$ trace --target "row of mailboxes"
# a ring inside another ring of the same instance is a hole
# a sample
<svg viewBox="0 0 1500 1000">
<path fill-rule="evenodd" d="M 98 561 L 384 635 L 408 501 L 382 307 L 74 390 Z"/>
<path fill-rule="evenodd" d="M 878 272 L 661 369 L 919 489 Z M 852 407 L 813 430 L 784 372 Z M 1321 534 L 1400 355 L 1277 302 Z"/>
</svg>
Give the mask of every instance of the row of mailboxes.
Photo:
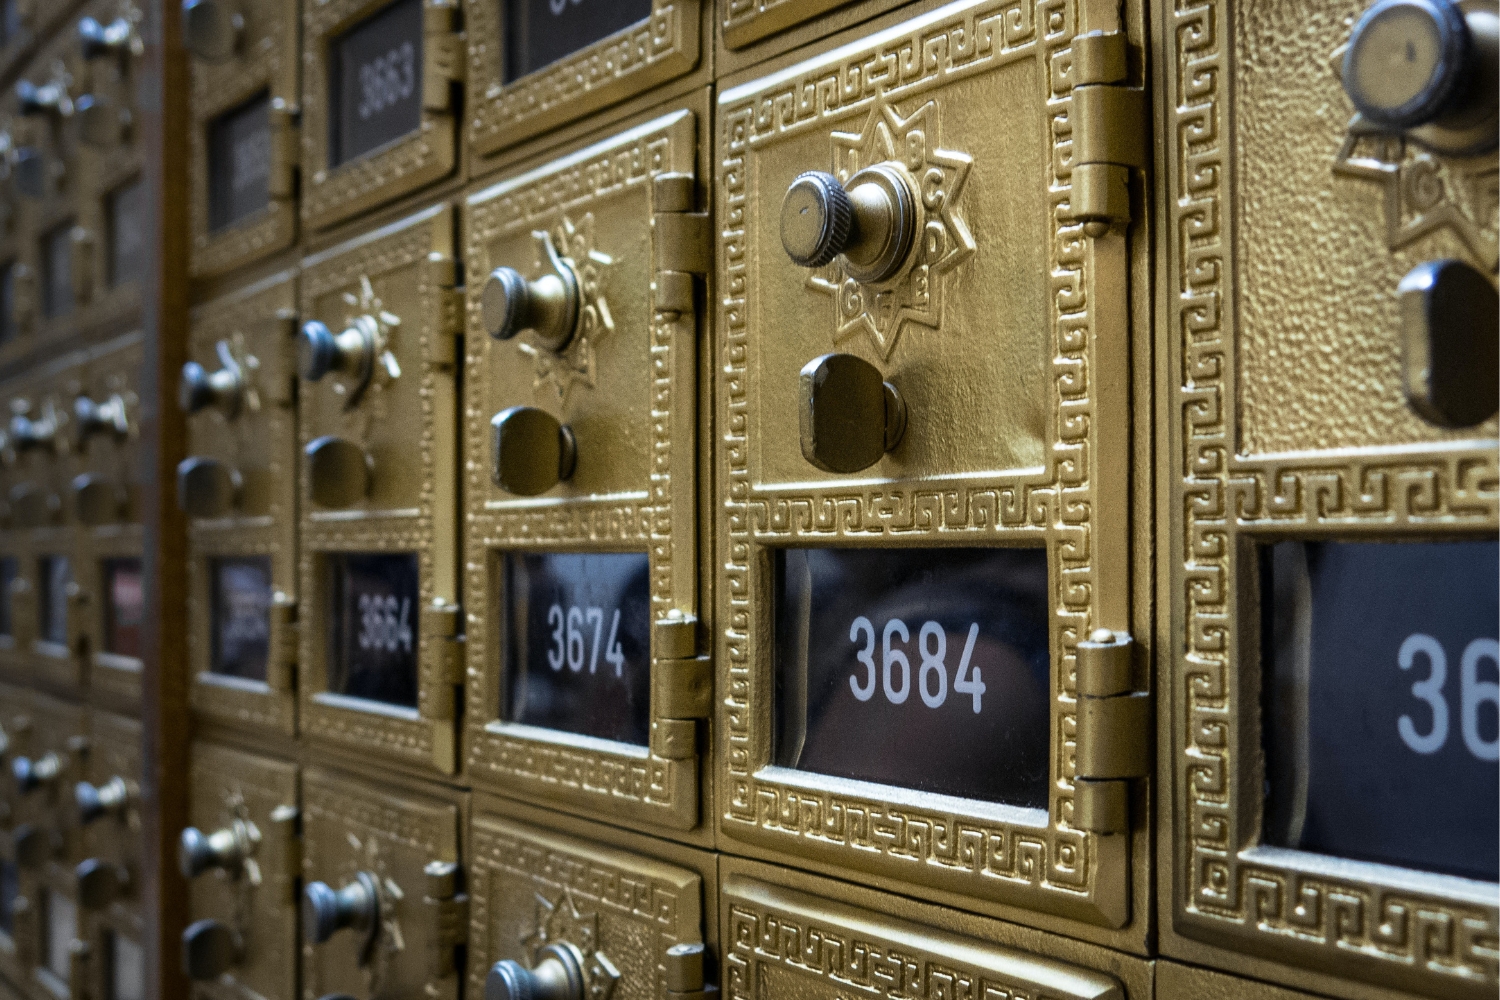
<svg viewBox="0 0 1500 1000">
<path fill-rule="evenodd" d="M 3 388 L 10 415 L 0 452 L 0 536 L 5 540 L 0 565 L 4 597 L 0 619 L 0 674 L 75 695 L 87 687 L 117 707 L 138 701 L 143 600 L 142 536 L 140 523 L 139 412 L 138 378 L 142 346 L 139 332 L 64 356 Z"/>
<path fill-rule="evenodd" d="M 96 996 L 124 1000 L 143 997 L 143 916 L 137 894 L 140 875 L 140 724 L 133 719 L 88 709 L 19 688 L 0 686 L 0 754 L 5 770 L 0 793 L 0 975 L 17 985 L 28 985 L 38 997 Z"/>
</svg>

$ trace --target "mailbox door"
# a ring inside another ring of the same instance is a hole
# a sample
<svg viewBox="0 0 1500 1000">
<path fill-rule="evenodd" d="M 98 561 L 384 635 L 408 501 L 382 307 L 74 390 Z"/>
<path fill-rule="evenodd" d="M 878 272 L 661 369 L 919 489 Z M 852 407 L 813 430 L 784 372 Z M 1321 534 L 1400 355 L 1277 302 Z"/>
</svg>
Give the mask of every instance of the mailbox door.
<svg viewBox="0 0 1500 1000">
<path fill-rule="evenodd" d="M 191 881 L 190 921 L 218 920 L 239 937 L 239 960 L 225 973 L 240 994 L 276 999 L 296 997 L 298 958 L 298 891 L 300 845 L 297 836 L 299 800 L 298 768 L 295 764 L 207 743 L 194 744 L 189 813 L 192 825 L 206 835 L 240 824 L 259 838 L 243 864 L 233 873 L 216 868 L 199 875 Z M 195 983 L 195 996 L 210 1000 L 223 996 L 218 981 Z"/>
<path fill-rule="evenodd" d="M 330 370 L 315 382 L 303 381 L 299 405 L 301 538 L 300 723 L 303 733 L 365 754 L 377 753 L 423 769 L 452 774 L 455 768 L 455 688 L 460 661 L 457 645 L 456 437 L 454 351 L 462 320 L 455 282 L 452 209 L 439 205 L 304 261 L 301 288 L 303 334 L 314 321 L 328 330 L 358 333 L 344 370 Z M 353 455 L 354 467 L 338 462 L 341 455 Z"/>
<path fill-rule="evenodd" d="M 0 784 L 0 976 L 14 983 L 24 982 L 34 961 L 37 931 L 31 901 L 34 896 L 35 878 L 18 863 L 16 855 L 16 829 L 25 823 L 25 807 L 12 780 Z M 23 688 L 0 684 L 0 728 L 6 748 L 0 760 L 8 770 L 15 757 L 29 755 L 34 745 L 34 727 L 30 710 L 30 692 Z"/>
<path fill-rule="evenodd" d="M 510 793 L 638 826 L 686 832 L 699 824 L 699 753 L 705 748 L 710 676 L 700 650 L 696 463 L 699 329 L 692 271 L 706 267 L 706 216 L 696 214 L 699 130 L 707 112 L 683 107 L 471 195 L 464 215 L 470 294 L 465 445 L 468 497 L 468 765 L 472 776 Z M 504 341 L 488 335 L 483 301 L 502 267 L 533 283 L 555 267 L 577 277 L 578 307 L 561 348 L 534 329 Z M 567 433 L 576 455 L 568 478 L 538 493 L 531 485 L 497 484 L 496 423 L 517 406 L 544 413 L 551 434 Z M 566 648 L 568 615 L 579 643 Z M 697 223 L 697 246 L 680 234 Z"/>
<path fill-rule="evenodd" d="M 336 891 L 366 874 L 379 895 L 379 921 L 367 932 L 353 927 L 339 930 L 323 944 L 303 946 L 303 990 L 314 997 L 340 992 L 376 1000 L 392 1000 L 420 993 L 443 1000 L 457 998 L 460 984 L 452 962 L 456 931 L 449 910 L 453 902 L 431 898 L 424 870 L 434 862 L 454 866 L 460 861 L 459 832 L 465 811 L 459 798 L 441 799 L 402 788 L 382 779 L 378 784 L 320 768 L 309 768 L 304 772 L 303 885 L 319 880 Z M 437 968 L 446 953 L 446 969 Z"/>
<path fill-rule="evenodd" d="M 853 995 L 1123 999 L 1152 997 L 1151 964 L 1144 960 L 995 920 L 952 913 L 937 907 L 783 869 L 726 857 L 720 867 L 721 966 L 726 997 L 803 997 L 832 1000 Z"/>
<path fill-rule="evenodd" d="M 414 191 L 453 172 L 457 162 L 455 113 L 463 67 L 456 4 L 447 0 L 306 0 L 303 6 L 301 217 L 312 228 L 322 228 Z"/>
<path fill-rule="evenodd" d="M 200 8 L 204 23 L 185 27 L 185 40 L 192 55 L 190 162 L 192 248 L 191 271 L 200 277 L 224 273 L 291 245 L 297 236 L 296 177 L 300 155 L 298 129 L 301 10 L 296 0 L 255 0 L 235 6 L 244 26 L 227 36 L 209 23 L 217 11 L 212 4 Z"/>
<path fill-rule="evenodd" d="M 1494 363 L 1496 237 L 1494 132 L 1485 125 L 1475 148 L 1449 117 L 1405 128 L 1373 124 L 1382 107 L 1361 88 L 1387 71 L 1365 46 L 1383 37 L 1419 65 L 1422 21 L 1365 20 L 1366 4 L 1345 1 L 1292 32 L 1272 5 L 1210 3 L 1160 14 L 1165 58 L 1162 231 L 1171 237 L 1161 289 L 1163 520 L 1164 687 L 1171 688 L 1171 746 L 1162 768 L 1172 790 L 1162 884 L 1164 952 L 1276 979 L 1351 996 L 1379 987 L 1435 996 L 1489 997 L 1497 990 L 1497 784 L 1495 726 L 1497 474 Z M 1494 3 L 1454 8 L 1494 24 Z M 1479 339 L 1471 345 L 1450 338 L 1466 330 Z"/>
<path fill-rule="evenodd" d="M 1140 7 L 1082 3 L 1033 8 L 962 2 L 828 44 L 764 76 L 725 81 L 718 108 L 719 460 L 718 843 L 783 862 L 835 867 L 869 883 L 1139 949 L 1145 942 L 1147 680 L 1143 662 L 1145 608 L 1132 608 L 1129 567 L 1131 474 L 1129 283 L 1130 186 L 1141 151 L 1111 149 L 1100 133 L 1140 135 L 1145 109 L 1122 69 L 1140 41 Z M 1111 196 L 1089 185 L 1109 177 Z"/>
<path fill-rule="evenodd" d="M 189 402 L 200 408 L 189 416 L 189 457 L 179 469 L 179 503 L 186 503 L 190 518 L 189 631 L 193 707 L 200 713 L 220 721 L 291 733 L 295 730 L 295 616 L 297 611 L 296 514 L 297 454 L 294 353 L 297 281 L 294 273 L 284 272 L 198 308 L 194 314 L 190 356 L 206 379 L 228 380 L 230 386 Z"/>
<path fill-rule="evenodd" d="M 705 46 L 701 39 L 703 0 L 627 0 L 560 7 L 535 0 L 465 0 L 468 86 L 475 99 L 469 117 L 468 138 L 473 151 L 488 156 L 693 71 L 699 64 Z"/>
<path fill-rule="evenodd" d="M 701 870 L 712 872 L 712 857 L 678 848 L 678 859 L 703 866 L 697 870 L 513 818 L 496 800 L 476 810 L 471 838 L 468 994 L 481 997 L 488 972 L 497 961 L 510 960 L 535 969 L 546 946 L 569 945 L 576 947 L 586 996 L 607 996 L 621 1000 L 646 1000 L 666 995 L 673 988 L 690 993 L 701 985 L 675 978 L 674 958 L 666 953 L 675 945 L 713 945 L 713 936 L 705 922 L 714 920 L 712 878 L 706 883 Z M 533 809 L 526 818 L 547 823 L 547 815 Z"/>
<path fill-rule="evenodd" d="M 73 405 L 73 440 L 79 448 L 78 469 L 69 484 L 69 507 L 82 547 L 77 573 L 85 588 L 84 626 L 91 667 L 89 681 L 91 693 L 108 705 L 130 705 L 139 702 L 144 595 L 144 575 L 141 516 L 142 470 L 139 452 L 140 374 L 143 369 L 143 336 L 135 331 L 91 350 L 82 388 Z"/>
</svg>

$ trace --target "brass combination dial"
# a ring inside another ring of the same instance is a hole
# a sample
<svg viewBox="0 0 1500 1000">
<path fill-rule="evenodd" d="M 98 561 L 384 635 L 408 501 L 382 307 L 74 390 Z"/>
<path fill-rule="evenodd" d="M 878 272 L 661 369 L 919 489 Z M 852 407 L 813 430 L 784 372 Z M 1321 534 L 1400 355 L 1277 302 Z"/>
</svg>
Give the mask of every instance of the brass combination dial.
<svg viewBox="0 0 1500 1000">
<path fill-rule="evenodd" d="M 484 1000 L 585 1000 L 582 954 L 576 947 L 567 943 L 552 943 L 540 949 L 537 965 L 529 969 L 515 960 L 497 961 L 490 969 L 485 981 Z"/>
<path fill-rule="evenodd" d="M 831 173 L 810 170 L 795 178 L 783 199 L 780 226 L 783 247 L 793 263 L 815 269 L 842 257 L 844 270 L 857 281 L 872 284 L 888 280 L 900 271 L 912 250 L 917 226 L 917 198 L 905 171 L 895 164 L 879 163 L 856 172 L 845 186 Z"/>
</svg>

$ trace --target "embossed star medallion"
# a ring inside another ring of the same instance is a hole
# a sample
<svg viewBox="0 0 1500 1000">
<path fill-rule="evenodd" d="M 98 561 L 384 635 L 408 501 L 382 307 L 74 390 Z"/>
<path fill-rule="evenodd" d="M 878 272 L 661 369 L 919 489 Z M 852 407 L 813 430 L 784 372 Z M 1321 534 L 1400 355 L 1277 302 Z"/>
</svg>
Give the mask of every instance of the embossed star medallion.
<svg viewBox="0 0 1500 1000">
<path fill-rule="evenodd" d="M 613 258 L 597 249 L 594 214 L 588 212 L 576 222 L 565 215 L 551 231 L 535 230 L 532 235 L 536 245 L 536 270 L 550 271 L 549 258 L 555 255 L 572 267 L 578 282 L 579 299 L 576 331 L 564 347 L 557 352 L 521 339 L 518 349 L 531 358 L 535 367 L 534 390 L 540 391 L 545 384 L 551 384 L 565 405 L 574 385 L 595 386 L 595 347 L 600 338 L 614 332 L 614 322 L 602 287 Z"/>
<path fill-rule="evenodd" d="M 555 902 L 542 893 L 535 893 L 536 907 L 535 928 L 520 939 L 528 951 L 531 966 L 538 964 L 541 949 L 550 944 L 566 943 L 576 948 L 582 956 L 586 1000 L 608 1000 L 620 978 L 620 972 L 598 947 L 598 914 L 580 910 L 570 890 L 565 889 L 560 900 Z"/>
<path fill-rule="evenodd" d="M 928 101 L 906 116 L 881 94 L 859 133 L 833 132 L 833 174 L 844 184 L 861 169 L 882 162 L 899 164 L 919 196 L 916 241 L 909 261 L 890 281 L 865 286 L 846 273 L 840 259 L 810 275 L 809 287 L 833 296 L 836 306 L 835 344 L 863 333 L 883 358 L 889 358 L 903 329 L 910 323 L 935 329 L 941 324 L 945 275 L 975 252 L 975 243 L 958 206 L 973 160 L 968 154 L 939 148 L 940 110 L 937 101 Z"/>
<path fill-rule="evenodd" d="M 360 275 L 359 293 L 343 292 L 342 299 L 354 311 L 345 317 L 345 326 L 364 325 L 374 336 L 374 360 L 368 381 L 362 384 L 351 383 L 341 379 L 335 380 L 332 387 L 334 392 L 343 398 L 345 408 L 358 424 L 360 439 L 367 438 L 373 425 L 385 419 L 384 393 L 389 384 L 402 375 L 399 362 L 390 348 L 391 337 L 401 324 L 399 317 L 384 309 L 382 300 L 377 296 L 368 275 Z M 367 403 L 356 410 L 356 403 Z"/>
<path fill-rule="evenodd" d="M 1381 185 L 1387 248 L 1394 251 L 1444 227 L 1454 233 L 1477 259 L 1493 271 L 1500 260 L 1500 236 L 1495 225 L 1495 207 L 1500 201 L 1500 173 L 1492 156 L 1437 156 L 1403 135 L 1383 129 L 1356 111 L 1346 127 L 1346 134 L 1334 158 L 1333 171 L 1338 175 L 1374 181 Z M 1347 44 L 1332 52 L 1332 71 L 1341 78 Z"/>
<path fill-rule="evenodd" d="M 391 876 L 390 867 L 378 837 L 370 835 L 363 840 L 352 831 L 346 831 L 346 838 L 350 849 L 343 867 L 344 883 L 352 882 L 362 870 L 374 876 L 379 893 L 378 908 L 380 925 L 371 949 L 361 960 L 368 990 L 374 994 L 389 974 L 391 961 L 405 949 L 403 928 L 400 919 L 401 902 L 404 898 L 404 892 Z"/>
</svg>

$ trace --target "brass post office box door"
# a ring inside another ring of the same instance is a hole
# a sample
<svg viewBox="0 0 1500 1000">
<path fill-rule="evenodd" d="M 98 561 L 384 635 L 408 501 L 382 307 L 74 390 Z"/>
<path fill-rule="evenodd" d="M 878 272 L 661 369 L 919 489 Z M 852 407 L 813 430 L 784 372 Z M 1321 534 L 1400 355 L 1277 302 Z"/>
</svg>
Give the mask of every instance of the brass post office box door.
<svg viewBox="0 0 1500 1000">
<path fill-rule="evenodd" d="M 301 10 L 296 0 L 254 0 L 234 5 L 221 0 L 200 0 L 183 6 L 183 40 L 192 57 L 192 120 L 189 140 L 192 252 L 190 267 L 195 276 L 221 274 L 291 245 L 297 236 L 296 175 L 300 152 L 296 120 L 301 95 L 299 87 Z"/>
<path fill-rule="evenodd" d="M 954 919 L 951 913 L 827 880 L 734 859 L 721 865 L 720 909 L 724 992 L 730 997 L 791 997 L 830 1000 L 852 996 L 1083 998 L 1115 1000 L 1152 997 L 1149 963 L 1100 948 L 992 921 Z M 942 926 L 920 923 L 912 918 L 937 916 Z"/>
<path fill-rule="evenodd" d="M 449 0 L 306 0 L 303 11 L 301 219 L 308 225 L 319 229 L 415 190 L 452 172 L 456 164 L 456 99 L 464 65 L 456 23 L 457 5 Z"/>
<path fill-rule="evenodd" d="M 141 517 L 141 494 L 145 472 L 140 466 L 140 379 L 144 347 L 142 334 L 136 331 L 91 350 L 82 390 L 72 402 L 72 438 L 78 453 L 77 472 L 68 484 L 68 508 L 81 538 L 78 573 L 86 589 L 85 625 L 91 665 L 89 687 L 102 704 L 129 705 L 139 701 L 145 585 Z"/>
<path fill-rule="evenodd" d="M 1500 977 L 1496 744 L 1497 458 L 1495 87 L 1455 88 L 1443 72 L 1462 73 L 1470 51 L 1494 50 L 1497 8 L 1493 2 L 1385 8 L 1349 0 L 1294 25 L 1278 5 L 1207 3 L 1161 14 L 1161 35 L 1172 47 L 1165 62 L 1164 231 L 1172 235 L 1162 289 L 1164 507 L 1164 683 L 1171 683 L 1170 881 L 1162 881 L 1171 931 L 1167 954 L 1213 944 L 1219 961 L 1299 984 L 1318 974 L 1320 993 L 1382 987 L 1433 996 L 1492 997 Z M 1433 64 L 1432 39 L 1461 45 L 1452 61 Z"/>
<path fill-rule="evenodd" d="M 533 0 L 465 0 L 469 92 L 475 97 L 469 117 L 468 141 L 478 155 L 490 155 L 688 73 L 698 66 L 703 47 L 700 32 L 702 0 L 617 0 L 609 4 L 561 5 Z"/>
<path fill-rule="evenodd" d="M 611 821 L 684 830 L 698 825 L 699 717 L 708 714 L 709 665 L 698 657 L 699 582 L 696 516 L 697 322 L 692 271 L 706 267 L 707 217 L 695 209 L 698 115 L 684 108 L 647 122 L 471 195 L 465 213 L 469 308 L 465 443 L 468 507 L 468 765 L 475 777 L 522 796 L 587 810 Z M 532 317 L 519 304 L 556 288 L 568 308 L 556 323 Z"/>
<path fill-rule="evenodd" d="M 509 974 L 523 981 L 548 960 L 569 968 L 582 985 L 579 997 L 607 996 L 619 1000 L 662 997 L 670 990 L 689 992 L 702 988 L 701 967 L 697 984 L 680 982 L 676 959 L 667 952 L 675 946 L 704 945 L 704 887 L 702 877 L 694 871 L 651 858 L 494 815 L 475 814 L 471 846 L 470 893 L 469 995 L 484 996 L 486 980 L 496 963 L 505 962 Z"/>
<path fill-rule="evenodd" d="M 315 996 L 341 992 L 373 1000 L 421 995 L 452 1000 L 460 988 L 452 962 L 454 946 L 464 937 L 456 928 L 453 911 L 462 809 L 456 803 L 401 790 L 384 783 L 377 786 L 344 774 L 309 767 L 304 773 L 303 877 L 303 992 Z M 330 898 L 327 921 L 311 900 L 336 894 L 359 905 L 339 909 L 350 917 L 335 923 Z"/>
<path fill-rule="evenodd" d="M 190 924 L 183 938 L 184 964 L 199 996 L 217 997 L 226 976 L 240 992 L 267 998 L 293 998 L 296 994 L 298 959 L 297 889 L 300 871 L 298 770 L 295 764 L 200 742 L 193 747 L 189 814 L 193 826 L 183 834 L 179 863 L 183 875 L 191 879 Z"/>
<path fill-rule="evenodd" d="M 113 929 L 139 941 L 144 928 L 140 891 L 141 871 L 141 723 L 136 719 L 95 710 L 90 717 L 90 744 L 81 776 L 66 791 L 80 834 L 80 863 L 73 869 L 81 908 Z"/>
<path fill-rule="evenodd" d="M 34 959 L 36 930 L 31 899 L 35 892 L 35 878 L 18 863 L 16 846 L 19 840 L 23 844 L 28 836 L 23 815 L 24 807 L 14 781 L 8 780 L 0 785 L 0 975 L 22 983 Z M 34 729 L 29 709 L 30 693 L 23 688 L 0 684 L 0 745 L 4 746 L 0 761 L 9 777 L 14 758 L 32 755 Z"/>
<path fill-rule="evenodd" d="M 297 593 L 296 498 L 298 459 L 295 415 L 296 379 L 294 355 L 297 283 L 295 273 L 283 272 L 200 307 L 194 314 L 190 358 L 181 375 L 178 403 L 189 413 L 189 454 L 177 469 L 177 501 L 190 518 L 189 643 L 195 710 L 220 721 L 289 733 L 294 732 Z"/>
<path fill-rule="evenodd" d="M 300 718 L 303 732 L 366 754 L 374 752 L 426 769 L 451 774 L 455 768 L 455 692 L 461 661 L 457 641 L 455 341 L 461 329 L 460 298 L 454 293 L 453 210 L 442 204 L 303 261 L 299 358 L 303 381 L 298 413 L 302 448 L 300 564 L 302 600 Z"/>
<path fill-rule="evenodd" d="M 1122 139 L 1146 129 L 1141 92 L 1125 85 L 1126 52 L 1139 45 L 1140 9 L 1083 3 L 1038 7 L 958 2 L 721 91 L 719 108 L 720 468 L 718 836 L 734 850 L 836 866 L 889 887 L 1052 927 L 1067 919 L 1095 937 L 1139 919 L 1144 899 L 1148 685 L 1133 626 L 1128 570 L 1130 451 L 1127 244 L 1131 174 L 1143 152 Z"/>
</svg>

